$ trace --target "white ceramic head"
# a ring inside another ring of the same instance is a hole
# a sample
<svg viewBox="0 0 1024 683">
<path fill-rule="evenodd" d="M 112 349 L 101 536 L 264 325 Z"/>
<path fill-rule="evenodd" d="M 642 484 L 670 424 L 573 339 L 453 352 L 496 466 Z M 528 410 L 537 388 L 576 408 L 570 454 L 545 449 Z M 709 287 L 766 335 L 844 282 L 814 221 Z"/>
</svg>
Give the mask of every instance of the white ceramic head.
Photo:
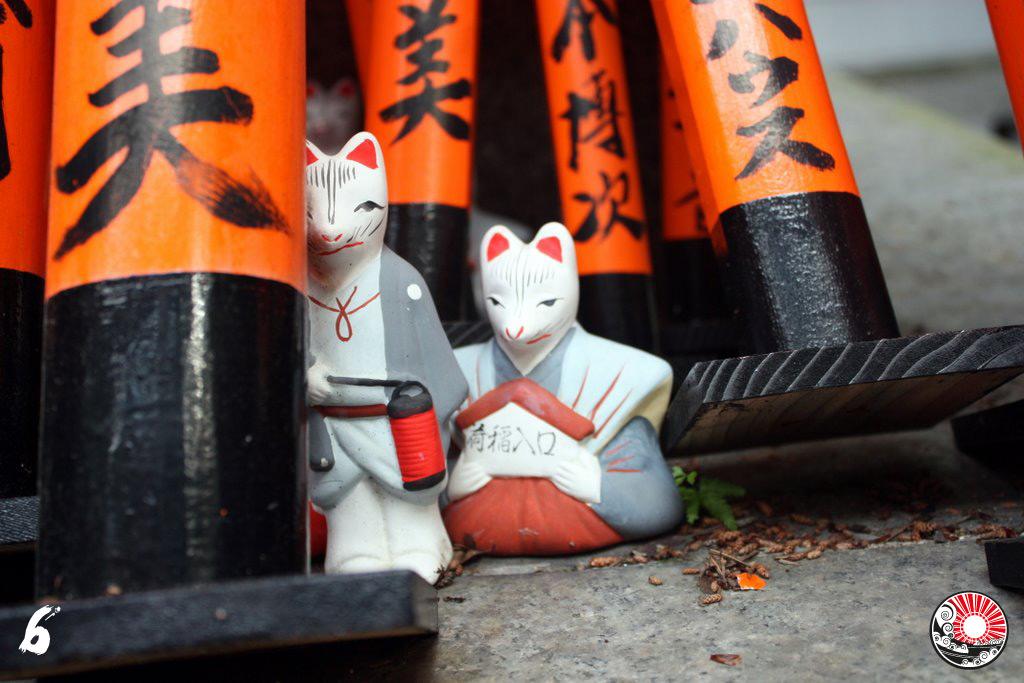
<svg viewBox="0 0 1024 683">
<path fill-rule="evenodd" d="M 363 265 L 379 256 L 383 245 L 388 213 L 387 181 L 383 156 L 378 141 L 369 132 L 360 132 L 353 136 L 335 156 L 326 155 L 310 142 L 306 143 L 306 180 L 307 242 L 311 272 L 324 280 L 340 274 L 356 275 Z"/>
<path fill-rule="evenodd" d="M 329 153 L 340 148 L 360 128 L 360 95 L 355 80 L 346 76 L 329 88 L 325 88 L 315 81 L 310 81 L 307 86 L 306 111 L 306 124 L 307 138 L 314 142 L 319 148 Z"/>
<path fill-rule="evenodd" d="M 575 322 L 579 300 L 579 284 L 575 250 L 572 236 L 561 223 L 553 222 L 543 225 L 531 242 L 525 243 L 504 226 L 494 226 L 486 234 L 481 244 L 480 261 L 482 289 L 487 314 L 498 343 L 523 375 L 530 372 L 558 343 Z"/>
</svg>

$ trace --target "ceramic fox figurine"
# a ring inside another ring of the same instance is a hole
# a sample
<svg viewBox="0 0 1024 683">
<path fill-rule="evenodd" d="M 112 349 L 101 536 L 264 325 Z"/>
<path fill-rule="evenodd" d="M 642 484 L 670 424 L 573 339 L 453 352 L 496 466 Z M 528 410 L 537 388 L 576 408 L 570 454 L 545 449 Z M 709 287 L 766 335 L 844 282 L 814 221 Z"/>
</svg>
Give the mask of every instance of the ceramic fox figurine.
<svg viewBox="0 0 1024 683">
<path fill-rule="evenodd" d="M 325 88 L 317 82 L 312 80 L 307 83 L 306 114 L 306 137 L 320 149 L 330 153 L 336 152 L 359 128 L 361 109 L 361 100 L 357 84 L 352 78 L 346 77 L 341 79 L 329 88 Z"/>
<path fill-rule="evenodd" d="M 377 139 L 364 131 L 351 138 L 336 156 L 327 156 L 308 141 L 306 174 L 309 269 L 309 367 L 307 372 L 312 503 L 327 519 L 326 571 L 336 573 L 406 568 L 433 583 L 450 559 L 452 550 L 437 505 L 446 481 L 445 453 L 449 443 L 447 423 L 468 392 L 424 281 L 414 268 L 383 245 L 389 205 L 384 161 Z"/>
<path fill-rule="evenodd" d="M 669 364 L 647 353 L 589 334 L 576 321 L 579 287 L 573 238 L 562 224 L 548 222 L 527 245 L 503 226 L 494 226 L 482 240 L 480 258 L 483 293 L 494 337 L 490 342 L 457 349 L 456 356 L 469 384 L 470 395 L 454 419 L 462 449 L 452 466 L 443 518 L 453 540 L 501 555 L 543 555 L 581 552 L 670 530 L 682 520 L 682 502 L 658 445 L 657 434 L 668 404 L 672 375 Z"/>
</svg>

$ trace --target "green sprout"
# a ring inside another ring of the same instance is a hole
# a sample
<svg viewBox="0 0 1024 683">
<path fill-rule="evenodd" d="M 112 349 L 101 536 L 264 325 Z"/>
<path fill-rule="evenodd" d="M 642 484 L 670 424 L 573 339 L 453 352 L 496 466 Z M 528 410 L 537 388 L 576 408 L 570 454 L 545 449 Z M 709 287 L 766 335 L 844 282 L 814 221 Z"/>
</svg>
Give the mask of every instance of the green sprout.
<svg viewBox="0 0 1024 683">
<path fill-rule="evenodd" d="M 705 476 L 699 476 L 697 471 L 686 472 L 680 466 L 674 466 L 672 472 L 675 482 L 685 503 L 687 523 L 693 524 L 699 519 L 701 509 L 705 510 L 708 515 L 721 521 L 727 529 L 733 530 L 737 529 L 736 521 L 728 499 L 746 496 L 746 491 L 740 486 Z"/>
</svg>

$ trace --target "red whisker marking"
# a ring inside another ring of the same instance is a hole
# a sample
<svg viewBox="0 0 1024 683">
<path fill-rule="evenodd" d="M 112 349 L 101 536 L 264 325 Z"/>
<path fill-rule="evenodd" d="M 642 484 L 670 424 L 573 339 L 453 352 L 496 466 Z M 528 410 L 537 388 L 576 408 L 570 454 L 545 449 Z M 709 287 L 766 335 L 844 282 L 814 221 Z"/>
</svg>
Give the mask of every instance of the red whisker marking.
<svg viewBox="0 0 1024 683">
<path fill-rule="evenodd" d="M 354 242 L 352 243 L 346 244 L 336 249 L 327 251 L 318 252 L 317 255 L 322 256 L 332 255 L 337 253 L 347 248 L 360 246 L 364 244 L 364 242 Z"/>
<path fill-rule="evenodd" d="M 607 389 L 592 409 L 590 416 L 592 422 L 597 412 L 603 403 L 614 388 L 624 369 L 624 365 L 617 374 Z"/>
<path fill-rule="evenodd" d="M 607 425 L 629 397 L 633 390 L 630 390 L 622 400 L 609 415 L 606 419 L 596 431 L 594 435 L 595 439 L 599 435 L 606 425 Z"/>
<path fill-rule="evenodd" d="M 625 456 L 617 459 L 607 464 L 611 467 L 627 462 L 635 457 L 634 455 Z"/>
<path fill-rule="evenodd" d="M 589 370 L 589 364 L 585 369 L 584 377 L 583 378 L 577 395 L 571 407 L 575 410 L 579 401 L 581 397 L 586 383 Z"/>
<path fill-rule="evenodd" d="M 605 472 L 612 473 L 637 473 L 642 472 L 642 470 L 636 469 L 609 469 Z"/>
<path fill-rule="evenodd" d="M 540 336 L 531 340 L 527 341 L 527 345 L 531 345 L 543 340 L 552 336 L 549 334 L 544 334 Z"/>
</svg>

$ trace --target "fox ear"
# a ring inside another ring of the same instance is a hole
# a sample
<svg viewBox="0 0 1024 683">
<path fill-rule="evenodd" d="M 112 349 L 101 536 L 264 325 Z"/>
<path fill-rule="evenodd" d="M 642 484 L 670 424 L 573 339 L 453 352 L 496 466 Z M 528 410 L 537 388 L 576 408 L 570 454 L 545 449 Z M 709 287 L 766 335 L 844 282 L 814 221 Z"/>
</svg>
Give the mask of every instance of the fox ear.
<svg viewBox="0 0 1024 683">
<path fill-rule="evenodd" d="M 510 249 L 513 243 L 517 243 L 521 244 L 521 242 L 508 228 L 502 225 L 496 225 L 488 230 L 483 239 L 481 247 L 482 263 L 489 263 Z"/>
<path fill-rule="evenodd" d="M 371 133 L 363 131 L 355 134 L 346 144 L 341 151 L 346 159 L 360 164 L 371 169 L 377 169 L 381 164 L 381 160 L 376 139 Z"/>
<path fill-rule="evenodd" d="M 574 259 L 575 254 L 572 236 L 562 224 L 555 222 L 549 222 L 540 228 L 531 244 L 536 250 L 558 262 L 563 263 Z"/>
<path fill-rule="evenodd" d="M 556 237 L 545 237 L 538 241 L 535 246 L 537 250 L 555 260 L 562 263 L 562 245 Z"/>
<path fill-rule="evenodd" d="M 486 261 L 489 262 L 496 258 L 509 249 L 510 245 L 508 239 L 500 232 L 494 234 L 487 243 L 486 254 Z"/>
<path fill-rule="evenodd" d="M 305 158 L 307 167 L 317 162 L 322 158 L 323 154 L 313 143 L 307 140 L 306 145 Z"/>
</svg>

